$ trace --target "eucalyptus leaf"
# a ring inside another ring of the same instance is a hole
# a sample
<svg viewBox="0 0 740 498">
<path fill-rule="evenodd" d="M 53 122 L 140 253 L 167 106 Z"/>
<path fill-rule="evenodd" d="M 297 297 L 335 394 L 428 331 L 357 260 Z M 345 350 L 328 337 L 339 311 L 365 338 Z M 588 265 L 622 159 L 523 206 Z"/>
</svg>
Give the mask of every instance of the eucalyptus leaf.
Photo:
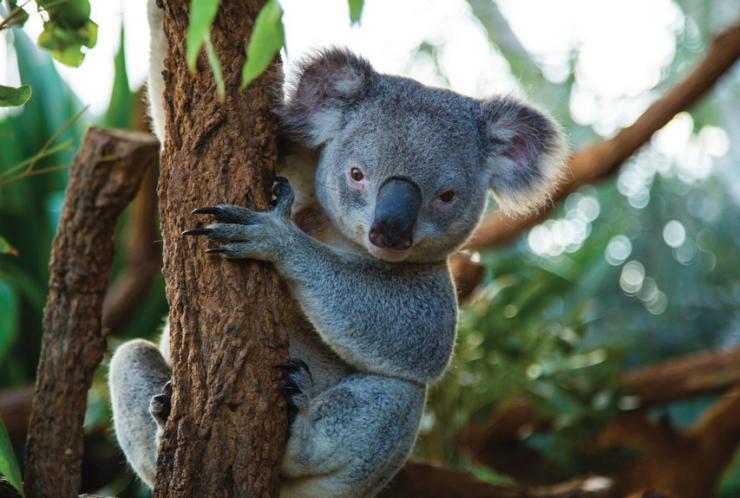
<svg viewBox="0 0 740 498">
<path fill-rule="evenodd" d="M 18 106 L 22 105 L 29 100 L 32 94 L 32 90 L 30 85 L 23 85 L 17 88 L 0 85 L 0 107 Z"/>
<path fill-rule="evenodd" d="M 211 42 L 210 39 L 206 39 L 206 51 L 210 67 L 211 67 L 217 86 L 217 91 L 219 98 L 223 100 L 225 96 L 225 85 L 219 59 Z"/>
<path fill-rule="evenodd" d="M 355 24 L 359 23 L 364 5 L 364 0 L 348 0 L 350 18 L 352 23 Z"/>
<path fill-rule="evenodd" d="M 4 422 L 0 419 L 0 474 L 4 476 L 8 481 L 12 485 L 17 489 L 19 493 L 23 496 L 21 475 L 17 459 L 13 450 Z"/>
<path fill-rule="evenodd" d="M 39 35 L 38 42 L 39 46 L 49 50 L 52 56 L 58 61 L 66 65 L 73 67 L 77 67 L 83 62 L 85 55 L 81 47 L 93 48 L 96 44 L 97 40 L 97 24 L 90 20 L 77 27 L 70 27 L 57 21 L 52 18 L 44 24 L 44 31 Z"/>
<path fill-rule="evenodd" d="M 190 14 L 189 24 L 186 36 L 186 57 L 188 67 L 192 72 L 195 68 L 198 54 L 204 42 L 210 38 L 210 30 L 219 6 L 220 0 L 192 0 Z"/>
<path fill-rule="evenodd" d="M 18 252 L 16 248 L 11 245 L 4 237 L 0 236 L 0 254 L 7 254 L 17 256 Z"/>
<path fill-rule="evenodd" d="M 89 0 L 66 0 L 62 1 L 56 0 L 38 0 L 39 7 L 46 11 L 52 20 L 67 28 L 77 28 L 81 27 L 87 23 L 89 19 L 91 8 Z"/>
<path fill-rule="evenodd" d="M 269 0 L 257 16 L 253 31 L 247 47 L 247 56 L 242 75 L 242 88 L 244 88 L 265 71 L 274 57 L 284 45 L 285 39 L 282 21 L 282 9 L 276 0 Z"/>
</svg>

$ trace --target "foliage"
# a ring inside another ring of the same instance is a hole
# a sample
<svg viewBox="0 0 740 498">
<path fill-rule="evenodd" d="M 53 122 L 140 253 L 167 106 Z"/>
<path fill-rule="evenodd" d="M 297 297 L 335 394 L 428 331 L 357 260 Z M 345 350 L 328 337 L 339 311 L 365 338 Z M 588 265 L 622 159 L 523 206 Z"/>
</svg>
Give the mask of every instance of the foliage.
<svg viewBox="0 0 740 498">
<path fill-rule="evenodd" d="M 462 432 L 473 424 L 484 424 L 503 408 L 524 398 L 533 406 L 538 417 L 556 431 L 530 434 L 522 442 L 536 449 L 541 457 L 549 459 L 548 466 L 556 479 L 568 474 L 564 467 L 590 450 L 588 442 L 595 431 L 614 415 L 617 399 L 616 377 L 623 357 L 621 344 L 589 345 L 584 339 L 590 322 L 595 319 L 593 299 L 580 296 L 572 306 L 564 304 L 562 297 L 574 292 L 581 283 L 580 277 L 602 256 L 603 244 L 595 243 L 583 252 L 568 256 L 555 263 L 525 256 L 514 250 L 496 256 L 487 255 L 485 262 L 490 274 L 485 287 L 465 309 L 461 317 L 458 342 L 453 365 L 445 378 L 431 393 L 427 421 L 431 424 L 429 430 L 421 436 L 418 449 L 425 457 L 460 463 L 465 463 L 459 452 Z"/>
<path fill-rule="evenodd" d="M 269 0 L 257 16 L 254 29 L 247 48 L 247 58 L 243 69 L 242 80 L 242 87 L 246 87 L 253 80 L 265 71 L 274 57 L 284 45 L 285 41 L 284 29 L 282 22 L 282 9 L 276 0 Z"/>
<path fill-rule="evenodd" d="M 197 56 L 204 43 L 207 51 L 207 57 L 217 83 L 219 97 L 223 98 L 225 94 L 225 88 L 220 63 L 210 40 L 210 30 L 217 11 L 219 6 L 220 0 L 192 0 L 190 20 L 186 36 L 186 52 L 187 64 L 190 70 L 194 71 L 196 66 Z"/>
<path fill-rule="evenodd" d="M 32 92 L 30 85 L 23 85 L 19 87 L 9 87 L 0 85 L 0 107 L 19 106 L 23 104 L 30 99 Z"/>
<path fill-rule="evenodd" d="M 282 8 L 277 0 L 268 0 L 258 14 L 246 51 L 246 60 L 242 70 L 242 80 L 241 87 L 245 88 L 265 71 L 274 58 L 285 45 L 285 37 L 282 19 Z M 218 10 L 220 0 L 192 0 L 190 22 L 186 36 L 187 48 L 187 61 L 189 69 L 194 70 L 199 52 L 205 46 L 207 58 L 216 82 L 219 95 L 223 98 L 225 88 L 220 63 L 216 52 L 210 40 L 210 33 L 212 24 Z M 363 9 L 364 0 L 348 0 L 351 23 L 358 23 Z"/>
<path fill-rule="evenodd" d="M 22 487 L 21 472 L 10 442 L 6 428 L 0 417 L 0 474 L 6 478 L 10 484 L 14 486 L 22 496 L 24 495 Z"/>
<path fill-rule="evenodd" d="M 82 47 L 93 48 L 97 41 L 97 24 L 89 19 L 90 13 L 90 5 L 89 0 L 38 0 L 39 9 L 45 12 L 46 16 L 44 23 L 44 29 L 38 39 L 38 44 L 49 51 L 56 60 L 68 66 L 77 67 L 83 62 L 85 55 Z"/>
<path fill-rule="evenodd" d="M 89 19 L 90 11 L 89 0 L 37 0 L 38 10 L 44 21 L 44 31 L 39 35 L 38 44 L 49 51 L 55 59 L 69 66 L 77 67 L 83 62 L 85 55 L 83 47 L 90 48 L 95 46 L 97 39 L 97 24 Z M 17 88 L 0 85 L 0 107 L 17 106 L 24 105 L 32 96 L 32 85 L 24 84 Z M 9 12 L 0 23 L 0 31 L 15 26 L 21 26 L 25 23 L 29 16 L 23 5 L 18 5 L 16 0 L 8 0 Z"/>
</svg>

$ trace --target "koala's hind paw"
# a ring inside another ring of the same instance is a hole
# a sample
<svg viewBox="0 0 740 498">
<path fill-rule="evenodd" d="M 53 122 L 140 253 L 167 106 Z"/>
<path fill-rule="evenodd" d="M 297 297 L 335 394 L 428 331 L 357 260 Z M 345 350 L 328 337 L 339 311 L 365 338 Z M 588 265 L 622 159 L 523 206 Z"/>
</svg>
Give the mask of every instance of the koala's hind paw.
<svg viewBox="0 0 740 498">
<path fill-rule="evenodd" d="M 172 382 L 168 381 L 163 387 L 161 394 L 156 395 L 151 398 L 149 410 L 151 414 L 161 428 L 164 427 L 171 411 Z"/>
<path fill-rule="evenodd" d="M 292 358 L 285 363 L 276 366 L 285 372 L 285 381 L 281 384 L 280 389 L 288 404 L 288 410 L 289 422 L 292 424 L 297 414 L 308 409 L 313 383 L 312 375 L 308 366 L 304 361 L 296 358 Z"/>
<path fill-rule="evenodd" d="M 285 177 L 276 177 L 272 188 L 272 192 L 275 197 L 273 208 L 273 211 L 281 217 L 290 217 L 293 202 L 295 197 L 293 190 L 288 181 Z"/>
</svg>

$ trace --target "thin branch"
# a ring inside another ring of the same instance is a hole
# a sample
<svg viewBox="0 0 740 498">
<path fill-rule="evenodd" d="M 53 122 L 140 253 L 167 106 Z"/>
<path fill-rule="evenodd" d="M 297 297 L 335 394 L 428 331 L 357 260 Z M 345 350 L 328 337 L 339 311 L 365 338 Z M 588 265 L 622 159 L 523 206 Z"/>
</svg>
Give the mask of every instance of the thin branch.
<svg viewBox="0 0 740 498">
<path fill-rule="evenodd" d="M 432 464 L 410 460 L 393 480 L 385 491 L 381 493 L 380 498 L 446 498 L 450 497 L 463 498 L 616 498 L 613 483 L 610 479 L 602 477 L 590 477 L 546 487 L 524 487 L 493 485 L 478 479 L 469 473 Z"/>
<path fill-rule="evenodd" d="M 699 395 L 713 393 L 727 389 L 740 383 L 740 347 L 719 351 L 708 351 L 671 359 L 660 364 L 627 371 L 620 376 L 620 383 L 625 391 L 638 397 L 642 406 L 669 402 L 685 399 Z"/>
<path fill-rule="evenodd" d="M 668 123 L 675 115 L 689 108 L 713 86 L 731 68 L 740 56 L 740 22 L 716 36 L 705 56 L 689 75 L 648 108 L 633 125 L 623 129 L 612 138 L 588 147 L 574 154 L 568 161 L 569 177 L 553 195 L 553 201 L 559 201 L 580 187 L 614 174 L 625 161 L 650 139 L 653 134 Z M 526 216 L 516 218 L 503 215 L 498 211 L 486 216 L 466 248 L 475 250 L 486 249 L 502 245 L 514 239 L 527 228 L 545 219 L 557 206 L 553 204 L 548 208 Z"/>
<path fill-rule="evenodd" d="M 156 161 L 159 149 L 157 141 L 145 134 L 90 128 L 73 165 L 67 189 L 64 208 L 52 249 L 50 268 L 49 294 L 44 312 L 44 332 L 29 425 L 25 472 L 25 485 L 28 498 L 62 497 L 67 498 L 76 497 L 80 486 L 81 459 L 83 446 L 83 423 L 88 392 L 93 373 L 103 356 L 106 344 L 101 325 L 101 309 L 113 262 L 115 224 L 119 214 L 135 195 L 144 172 Z"/>
</svg>

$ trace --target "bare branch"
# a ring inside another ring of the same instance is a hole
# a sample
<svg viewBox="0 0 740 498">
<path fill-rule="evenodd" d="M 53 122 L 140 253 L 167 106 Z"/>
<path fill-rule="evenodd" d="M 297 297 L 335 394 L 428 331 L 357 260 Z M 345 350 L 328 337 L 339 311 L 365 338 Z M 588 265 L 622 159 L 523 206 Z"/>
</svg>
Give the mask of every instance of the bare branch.
<svg viewBox="0 0 740 498">
<path fill-rule="evenodd" d="M 29 498 L 76 497 L 79 489 L 83 436 L 83 423 L 88 391 L 94 371 L 103 357 L 105 345 L 101 324 L 101 308 L 113 261 L 115 224 L 119 214 L 135 195 L 144 172 L 155 163 L 158 152 L 158 143 L 146 134 L 90 128 L 73 164 L 58 232 L 54 241 L 50 266 L 49 294 L 44 312 L 44 333 L 29 427 L 25 473 L 26 492 Z"/>
<path fill-rule="evenodd" d="M 677 114 L 689 108 L 713 86 L 734 64 L 740 55 L 740 22 L 715 37 L 706 55 L 686 78 L 672 88 L 660 99 L 655 102 L 630 126 L 623 129 L 612 138 L 590 146 L 574 154 L 568 161 L 570 173 L 567 179 L 554 194 L 553 201 L 559 201 L 580 187 L 614 174 L 625 161 L 650 139 L 655 132 L 664 126 Z M 478 250 L 500 246 L 516 238 L 522 231 L 546 218 L 556 208 L 554 203 L 549 208 L 521 217 L 506 216 L 497 211 L 485 217 L 468 245 L 468 249 Z"/>
</svg>

